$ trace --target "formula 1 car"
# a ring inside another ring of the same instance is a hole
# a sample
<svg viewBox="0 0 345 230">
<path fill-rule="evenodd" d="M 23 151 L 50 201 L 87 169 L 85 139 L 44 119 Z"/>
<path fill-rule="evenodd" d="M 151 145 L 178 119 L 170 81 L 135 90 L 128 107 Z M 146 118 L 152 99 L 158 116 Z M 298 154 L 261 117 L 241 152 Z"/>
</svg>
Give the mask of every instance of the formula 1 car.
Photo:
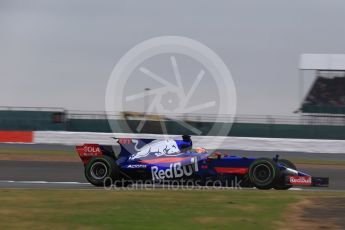
<svg viewBox="0 0 345 230">
<path fill-rule="evenodd" d="M 185 180 L 198 181 L 200 185 L 207 186 L 208 183 L 217 181 L 220 182 L 220 186 L 226 186 L 233 185 L 232 181 L 236 180 L 241 187 L 255 187 L 259 189 L 269 189 L 286 190 L 296 185 L 301 186 L 306 186 L 327 187 L 329 182 L 329 178 L 313 177 L 303 172 L 297 170 L 296 166 L 291 162 L 284 159 L 279 159 L 278 155 L 274 159 L 264 158 L 251 158 L 225 155 L 218 152 L 212 154 L 201 148 L 193 149 L 193 144 L 190 136 L 184 135 L 181 140 L 167 139 L 163 140 L 120 138 L 116 139 L 120 146 L 120 152 L 116 154 L 113 147 L 96 144 L 86 144 L 75 147 L 85 167 L 85 177 L 92 184 L 96 186 L 101 186 L 123 180 L 134 181 L 151 181 L 155 183 L 162 183 L 162 181 L 167 181 L 176 180 L 180 181 Z"/>
</svg>

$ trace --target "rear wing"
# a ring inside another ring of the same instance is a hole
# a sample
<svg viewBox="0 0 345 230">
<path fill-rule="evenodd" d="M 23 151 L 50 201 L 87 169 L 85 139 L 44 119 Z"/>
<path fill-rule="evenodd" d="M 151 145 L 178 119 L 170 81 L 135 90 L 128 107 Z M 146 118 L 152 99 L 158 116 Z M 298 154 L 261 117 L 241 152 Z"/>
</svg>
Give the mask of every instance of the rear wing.
<svg viewBox="0 0 345 230">
<path fill-rule="evenodd" d="M 85 165 L 89 162 L 91 158 L 95 157 L 99 157 L 105 155 L 109 156 L 115 159 L 116 161 L 116 156 L 112 146 L 101 145 L 97 144 L 86 144 L 82 145 L 76 146 L 76 150 L 84 165 Z"/>
<path fill-rule="evenodd" d="M 120 147 L 119 155 L 115 153 L 113 146 L 102 145 L 96 144 L 87 144 L 76 146 L 76 150 L 84 164 L 84 165 L 88 163 L 91 158 L 95 157 L 99 157 L 105 155 L 112 157 L 119 163 L 126 161 L 129 157 L 138 152 L 141 148 L 157 139 L 143 139 L 121 138 L 112 138 L 116 140 Z M 181 140 L 176 140 L 178 147 L 181 151 L 188 150 L 192 148 L 192 142 L 191 137 L 187 135 L 183 135 Z"/>
<path fill-rule="evenodd" d="M 131 155 L 136 153 L 139 150 L 137 149 L 153 141 L 153 139 L 142 139 L 120 138 L 114 138 L 120 146 L 120 151 L 117 155 L 114 150 L 114 146 L 94 144 L 88 144 L 80 145 L 76 146 L 76 150 L 84 165 L 85 165 L 89 162 L 91 158 L 96 157 L 100 157 L 104 155 L 110 156 L 116 160 L 120 163 L 128 159 Z"/>
</svg>

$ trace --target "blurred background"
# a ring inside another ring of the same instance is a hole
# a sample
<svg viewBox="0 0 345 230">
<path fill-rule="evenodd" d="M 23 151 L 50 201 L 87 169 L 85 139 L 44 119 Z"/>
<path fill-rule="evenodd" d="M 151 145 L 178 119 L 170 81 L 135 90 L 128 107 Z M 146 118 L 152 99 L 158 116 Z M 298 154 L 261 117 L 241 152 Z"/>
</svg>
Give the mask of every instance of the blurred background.
<svg viewBox="0 0 345 230">
<path fill-rule="evenodd" d="M 0 77 L 1 81 L 0 90 L 0 130 L 52 130 L 110 132 L 104 112 L 105 108 L 104 100 L 106 85 L 113 67 L 122 56 L 136 44 L 153 37 L 167 35 L 175 35 L 189 37 L 204 43 L 221 57 L 232 73 L 237 93 L 237 113 L 234 126 L 229 135 L 240 136 L 344 139 L 344 77 L 345 61 L 342 55 L 331 55 L 345 53 L 343 25 L 345 2 L 333 0 L 331 4 L 324 1 L 300 1 L 278 2 L 271 0 L 259 1 L 221 1 L 216 4 L 208 1 L 179 1 L 172 3 L 153 1 L 138 2 L 134 1 L 119 2 L 109 1 L 48 1 L 35 0 L 31 1 L 3 0 L 0 4 Z M 138 102 L 137 109 L 115 111 L 111 119 L 119 128 L 124 120 L 133 127 L 144 117 L 149 120 L 141 132 L 162 133 L 157 121 L 164 120 L 169 133 L 174 134 L 189 132 L 174 122 L 174 118 L 186 121 L 198 127 L 204 135 L 216 118 L 208 111 L 183 114 L 147 114 L 142 102 Z M 138 90 L 143 92 L 152 86 L 143 79 L 137 81 Z M 182 81 L 189 82 L 191 78 L 187 73 Z M 207 94 L 201 94 L 199 100 L 207 99 Z M 126 132 L 135 132 L 135 127 L 128 130 L 120 130 Z"/>
</svg>

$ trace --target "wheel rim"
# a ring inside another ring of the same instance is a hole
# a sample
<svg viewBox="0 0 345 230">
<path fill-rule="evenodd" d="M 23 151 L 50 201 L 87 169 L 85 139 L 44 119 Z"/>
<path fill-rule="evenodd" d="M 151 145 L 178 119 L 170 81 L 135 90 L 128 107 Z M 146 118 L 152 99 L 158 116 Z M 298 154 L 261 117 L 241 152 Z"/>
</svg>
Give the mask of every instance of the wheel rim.
<svg viewBox="0 0 345 230">
<path fill-rule="evenodd" d="M 105 178 L 108 172 L 107 165 L 102 162 L 95 162 L 92 166 L 90 170 L 91 176 L 95 179 L 100 180 Z"/>
<path fill-rule="evenodd" d="M 260 165 L 255 166 L 253 170 L 253 176 L 255 180 L 256 181 L 260 183 L 265 183 L 271 180 L 272 171 L 270 167 L 264 164 L 258 164 Z"/>
</svg>

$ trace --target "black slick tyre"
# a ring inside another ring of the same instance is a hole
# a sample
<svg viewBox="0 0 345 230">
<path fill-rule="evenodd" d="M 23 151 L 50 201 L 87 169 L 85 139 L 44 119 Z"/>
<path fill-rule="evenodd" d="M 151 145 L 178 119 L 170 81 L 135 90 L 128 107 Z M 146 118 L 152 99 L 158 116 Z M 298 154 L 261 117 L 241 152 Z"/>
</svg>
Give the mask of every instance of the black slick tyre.
<svg viewBox="0 0 345 230">
<path fill-rule="evenodd" d="M 269 189 L 273 188 L 276 184 L 277 180 L 279 179 L 280 171 L 278 166 L 277 163 L 270 159 L 266 158 L 260 158 L 256 160 L 250 165 L 248 175 L 251 182 L 256 188 L 261 189 Z"/>
<path fill-rule="evenodd" d="M 283 170 L 280 174 L 281 174 L 275 186 L 274 185 L 274 189 L 279 190 L 287 190 L 291 188 L 293 186 L 291 185 L 286 185 L 285 180 L 285 174 Z M 297 167 L 290 161 L 285 159 L 281 159 L 277 161 L 279 162 L 278 163 L 288 168 L 292 169 L 297 170 Z"/>
<path fill-rule="evenodd" d="M 86 178 L 89 182 L 95 186 L 107 186 L 110 184 L 114 183 L 114 181 L 119 179 L 120 175 L 120 171 L 119 168 L 114 159 L 108 156 L 103 156 L 99 157 L 93 157 L 85 167 L 85 171 L 84 173 Z"/>
</svg>

